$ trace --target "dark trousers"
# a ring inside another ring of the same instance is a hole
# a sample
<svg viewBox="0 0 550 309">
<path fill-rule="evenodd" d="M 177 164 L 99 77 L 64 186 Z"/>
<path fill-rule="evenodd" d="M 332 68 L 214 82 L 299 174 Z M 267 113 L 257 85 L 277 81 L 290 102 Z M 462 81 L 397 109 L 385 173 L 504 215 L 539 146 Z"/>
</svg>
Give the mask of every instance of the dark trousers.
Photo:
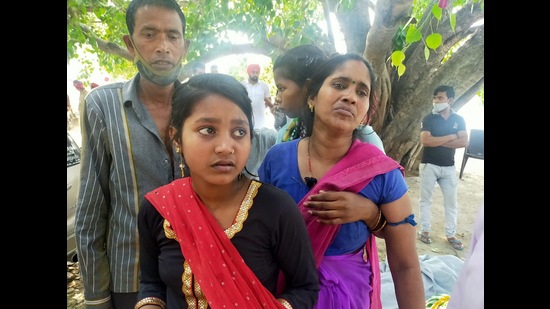
<svg viewBox="0 0 550 309">
<path fill-rule="evenodd" d="M 137 301 L 138 292 L 130 293 L 117 293 L 111 292 L 111 298 L 113 306 L 113 309 L 133 309 Z"/>
</svg>

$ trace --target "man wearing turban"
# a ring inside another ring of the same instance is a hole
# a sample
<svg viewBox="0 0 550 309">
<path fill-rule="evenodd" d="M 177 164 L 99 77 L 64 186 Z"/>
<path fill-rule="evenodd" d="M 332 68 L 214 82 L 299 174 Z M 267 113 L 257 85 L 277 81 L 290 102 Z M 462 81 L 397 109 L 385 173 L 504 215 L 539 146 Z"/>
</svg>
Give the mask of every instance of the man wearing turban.
<svg viewBox="0 0 550 309">
<path fill-rule="evenodd" d="M 269 107 L 269 113 L 273 107 L 273 103 L 271 101 L 271 96 L 268 84 L 260 80 L 259 81 L 260 68 L 259 64 L 249 64 L 247 68 L 248 78 L 241 82 L 247 90 L 253 108 L 254 128 L 257 129 L 264 127 L 274 129 L 273 125 L 268 123 L 266 117 L 267 107 Z"/>
</svg>

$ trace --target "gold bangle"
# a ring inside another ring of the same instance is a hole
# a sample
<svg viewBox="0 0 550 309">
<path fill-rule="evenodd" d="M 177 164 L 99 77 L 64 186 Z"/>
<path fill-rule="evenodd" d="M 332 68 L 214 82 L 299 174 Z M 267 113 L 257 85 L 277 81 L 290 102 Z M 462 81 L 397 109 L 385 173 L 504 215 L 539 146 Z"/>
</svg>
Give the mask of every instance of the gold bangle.
<svg viewBox="0 0 550 309">
<path fill-rule="evenodd" d="M 277 298 L 277 301 L 283 305 L 286 309 L 293 309 L 293 308 L 289 302 L 285 299 L 281 298 Z"/>
<path fill-rule="evenodd" d="M 371 230 L 375 228 L 376 228 L 376 227 L 380 222 L 382 215 L 381 209 L 379 209 L 377 221 L 376 222 L 372 229 L 369 226 L 369 230 L 370 228 Z M 368 225 L 367 226 L 368 228 Z"/>
<path fill-rule="evenodd" d="M 384 228 L 387 223 L 387 221 L 384 216 L 384 218 L 382 224 L 381 223 L 380 227 L 376 228 L 376 227 L 370 230 L 371 233 L 380 231 L 380 230 Z"/>
<path fill-rule="evenodd" d="M 146 305 L 155 305 L 160 307 L 163 309 L 165 309 L 166 305 L 166 303 L 162 300 L 158 298 L 154 297 L 147 297 L 136 303 L 134 309 L 138 309 Z"/>
</svg>

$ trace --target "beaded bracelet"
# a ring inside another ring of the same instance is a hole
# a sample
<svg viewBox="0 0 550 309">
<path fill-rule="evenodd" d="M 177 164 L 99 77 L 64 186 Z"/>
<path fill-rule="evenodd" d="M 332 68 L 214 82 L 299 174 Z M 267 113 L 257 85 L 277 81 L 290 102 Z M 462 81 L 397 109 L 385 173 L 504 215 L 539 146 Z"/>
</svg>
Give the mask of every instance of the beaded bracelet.
<svg viewBox="0 0 550 309">
<path fill-rule="evenodd" d="M 155 305 L 160 307 L 163 309 L 167 308 L 166 307 L 166 303 L 162 300 L 158 298 L 154 297 L 147 297 L 137 302 L 134 308 L 134 309 L 138 309 L 146 305 Z"/>
</svg>

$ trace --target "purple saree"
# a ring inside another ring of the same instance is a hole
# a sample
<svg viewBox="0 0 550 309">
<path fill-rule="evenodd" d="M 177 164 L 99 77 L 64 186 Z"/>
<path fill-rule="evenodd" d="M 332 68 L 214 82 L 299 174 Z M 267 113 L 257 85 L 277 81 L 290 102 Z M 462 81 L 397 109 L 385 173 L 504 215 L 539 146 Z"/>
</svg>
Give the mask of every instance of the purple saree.
<svg viewBox="0 0 550 309">
<path fill-rule="evenodd" d="M 381 286 L 378 253 L 376 245 L 375 236 L 371 234 L 366 243 L 364 249 L 355 253 L 338 256 L 323 256 L 339 229 L 340 225 L 328 225 L 317 222 L 316 217 L 308 214 L 308 208 L 303 204 L 311 194 L 316 194 L 321 190 L 359 192 L 376 176 L 399 168 L 403 174 L 404 169 L 394 160 L 382 153 L 376 146 L 355 140 L 346 155 L 332 168 L 318 182 L 302 199 L 298 205 L 304 218 L 311 241 L 315 258 L 319 271 L 321 289 L 316 307 L 317 309 L 334 308 L 333 302 L 338 303 L 338 308 L 365 308 L 378 309 L 382 308 L 380 293 Z M 366 250 L 366 257 L 364 257 L 364 250 Z"/>
</svg>

